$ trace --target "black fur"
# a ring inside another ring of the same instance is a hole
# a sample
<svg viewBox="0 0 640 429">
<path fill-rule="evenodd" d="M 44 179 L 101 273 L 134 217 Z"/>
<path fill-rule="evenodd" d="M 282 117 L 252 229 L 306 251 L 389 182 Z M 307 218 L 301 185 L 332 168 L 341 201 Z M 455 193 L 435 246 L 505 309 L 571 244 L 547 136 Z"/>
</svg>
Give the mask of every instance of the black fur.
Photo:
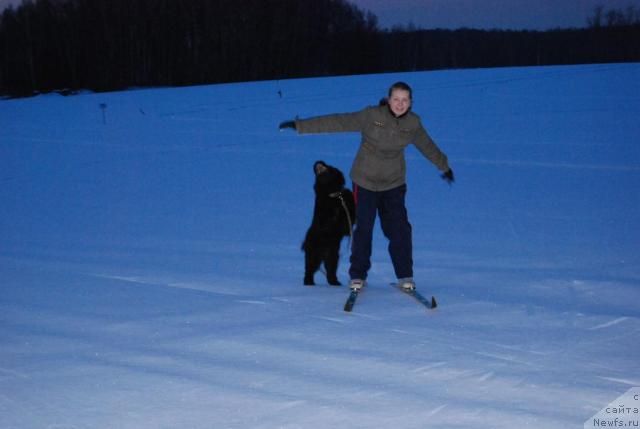
<svg viewBox="0 0 640 429">
<path fill-rule="evenodd" d="M 338 266 L 340 245 L 342 238 L 351 234 L 349 220 L 352 226 L 355 221 L 355 204 L 352 192 L 345 188 L 345 180 L 341 171 L 321 161 L 316 161 L 313 166 L 315 177 L 314 189 L 315 193 L 315 202 L 312 223 L 307 232 L 301 249 L 305 252 L 305 266 L 304 285 L 314 285 L 314 274 L 324 262 L 328 284 L 340 285 L 336 275 Z M 347 208 L 346 212 L 342 202 L 341 197 Z"/>
</svg>

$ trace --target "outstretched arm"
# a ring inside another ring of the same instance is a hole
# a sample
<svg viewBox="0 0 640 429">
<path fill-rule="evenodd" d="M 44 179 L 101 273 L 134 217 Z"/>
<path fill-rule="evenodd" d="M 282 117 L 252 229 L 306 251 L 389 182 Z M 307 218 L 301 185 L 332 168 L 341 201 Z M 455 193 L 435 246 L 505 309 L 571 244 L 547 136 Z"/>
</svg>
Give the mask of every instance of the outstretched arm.
<svg viewBox="0 0 640 429">
<path fill-rule="evenodd" d="M 422 125 L 421 125 L 416 132 L 414 144 L 423 155 L 428 159 L 443 173 L 440 177 L 448 183 L 451 184 L 455 181 L 453 172 L 448 163 L 448 158 L 438 147 L 429 135 Z"/>
<path fill-rule="evenodd" d="M 418 150 L 437 167 L 440 171 L 444 172 L 448 170 L 449 168 L 447 156 L 439 149 L 422 125 L 420 125 L 417 130 L 414 139 L 414 143 Z"/>
<path fill-rule="evenodd" d="M 297 119 L 293 121 L 285 121 L 280 124 L 280 130 L 289 128 L 296 130 L 301 134 L 323 133 L 346 132 L 358 132 L 362 130 L 366 115 L 366 109 L 358 112 L 337 114 L 333 114 L 315 117 L 307 119 Z"/>
</svg>

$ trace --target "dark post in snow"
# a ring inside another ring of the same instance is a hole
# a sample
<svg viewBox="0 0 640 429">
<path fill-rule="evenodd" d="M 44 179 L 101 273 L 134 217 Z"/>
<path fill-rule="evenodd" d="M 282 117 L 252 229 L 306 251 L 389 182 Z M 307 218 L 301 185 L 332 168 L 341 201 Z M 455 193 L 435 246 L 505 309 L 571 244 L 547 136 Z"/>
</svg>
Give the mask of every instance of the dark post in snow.
<svg viewBox="0 0 640 429">
<path fill-rule="evenodd" d="M 106 112 L 107 104 L 105 103 L 101 103 L 100 106 L 100 108 L 102 111 L 103 124 L 107 125 L 106 124 Z"/>
</svg>

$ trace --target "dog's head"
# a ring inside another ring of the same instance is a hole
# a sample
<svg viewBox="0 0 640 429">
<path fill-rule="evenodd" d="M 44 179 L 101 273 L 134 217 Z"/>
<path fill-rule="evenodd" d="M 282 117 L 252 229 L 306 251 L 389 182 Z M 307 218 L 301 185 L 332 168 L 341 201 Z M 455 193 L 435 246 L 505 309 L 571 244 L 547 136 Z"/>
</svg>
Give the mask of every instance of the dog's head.
<svg viewBox="0 0 640 429">
<path fill-rule="evenodd" d="M 345 185 L 345 180 L 341 171 L 334 167 L 326 164 L 324 161 L 316 161 L 313 167 L 315 178 L 314 191 L 319 195 L 328 195 L 342 190 Z"/>
</svg>

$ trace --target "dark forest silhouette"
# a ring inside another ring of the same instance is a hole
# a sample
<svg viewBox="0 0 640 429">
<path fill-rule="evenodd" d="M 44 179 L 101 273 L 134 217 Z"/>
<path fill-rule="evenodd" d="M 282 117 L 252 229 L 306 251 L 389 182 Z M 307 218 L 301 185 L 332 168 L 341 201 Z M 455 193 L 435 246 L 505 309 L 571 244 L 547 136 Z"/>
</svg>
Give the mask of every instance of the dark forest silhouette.
<svg viewBox="0 0 640 429">
<path fill-rule="evenodd" d="M 428 30 L 398 26 L 388 30 L 380 29 L 376 16 L 342 0 L 39 0 L 4 10 L 0 22 L 0 94 L 20 96 L 57 90 L 73 91 L 81 89 L 103 91 L 137 87 L 172 86 L 304 77 L 455 68 L 568 64 L 640 61 L 640 12 L 632 8 L 625 11 L 596 9 L 592 17 L 585 17 L 588 28 L 536 31 L 470 30 Z"/>
</svg>

